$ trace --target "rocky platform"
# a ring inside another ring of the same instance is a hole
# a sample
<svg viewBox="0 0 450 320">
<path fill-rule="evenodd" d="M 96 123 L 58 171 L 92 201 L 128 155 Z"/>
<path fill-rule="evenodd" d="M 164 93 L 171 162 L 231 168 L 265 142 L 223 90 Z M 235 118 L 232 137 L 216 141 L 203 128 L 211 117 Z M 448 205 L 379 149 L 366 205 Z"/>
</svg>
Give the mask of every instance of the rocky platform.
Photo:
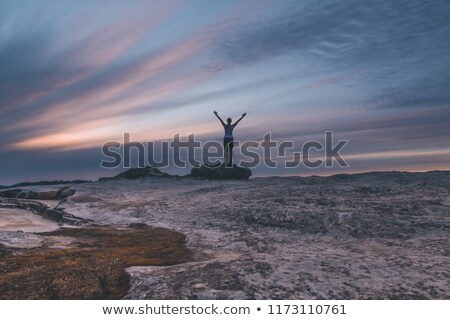
<svg viewBox="0 0 450 320">
<path fill-rule="evenodd" d="M 244 180 L 172 179 L 149 177 L 134 179 L 123 178 L 83 184 L 71 187 L 77 192 L 57 205 L 59 210 L 90 223 L 81 227 L 106 225 L 116 231 L 136 224 L 173 230 L 184 235 L 186 248 L 195 257 L 172 265 L 148 265 L 129 262 L 119 264 L 130 278 L 128 290 L 121 289 L 121 297 L 127 299 L 450 299 L 450 291 L 450 171 L 437 171 L 425 173 L 384 172 L 324 177 L 275 177 Z M 10 255 L 12 249 L 3 247 L 0 254 Z M 103 253 L 94 251 L 90 259 Z M 92 242 L 85 248 L 98 246 Z M 99 268 L 105 269 L 108 263 Z"/>
</svg>

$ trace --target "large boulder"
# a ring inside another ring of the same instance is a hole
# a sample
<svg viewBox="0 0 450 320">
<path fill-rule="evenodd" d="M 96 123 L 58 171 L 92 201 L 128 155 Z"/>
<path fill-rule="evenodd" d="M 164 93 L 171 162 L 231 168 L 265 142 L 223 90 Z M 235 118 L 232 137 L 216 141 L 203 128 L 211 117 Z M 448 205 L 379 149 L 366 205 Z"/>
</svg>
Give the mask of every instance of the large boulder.
<svg viewBox="0 0 450 320">
<path fill-rule="evenodd" d="M 199 178 L 206 179 L 229 180 L 248 180 L 252 174 L 251 170 L 248 168 L 241 167 L 234 165 L 231 167 L 227 167 L 223 164 L 218 166 L 214 165 L 213 166 L 209 165 L 203 165 L 199 167 L 192 168 L 191 173 L 189 177 Z"/>
<path fill-rule="evenodd" d="M 126 179 L 135 179 L 149 177 L 172 177 L 169 174 L 162 172 L 159 169 L 149 166 L 145 167 L 139 168 L 132 168 L 113 177 L 101 178 L 100 177 L 99 181 L 103 181 L 119 179 L 123 178 Z"/>
</svg>

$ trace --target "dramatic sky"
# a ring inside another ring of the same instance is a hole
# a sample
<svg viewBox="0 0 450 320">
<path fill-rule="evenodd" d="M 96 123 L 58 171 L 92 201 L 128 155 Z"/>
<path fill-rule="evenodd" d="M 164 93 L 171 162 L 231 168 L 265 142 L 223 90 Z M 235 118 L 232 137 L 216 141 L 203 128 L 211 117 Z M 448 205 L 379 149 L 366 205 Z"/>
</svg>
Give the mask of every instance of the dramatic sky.
<svg viewBox="0 0 450 320">
<path fill-rule="evenodd" d="M 255 169 L 257 175 L 287 175 L 394 170 L 420 171 L 450 168 L 450 2 L 446 0 L 390 0 L 366 1 L 355 0 L 251 1 L 128 1 L 102 0 L 80 1 L 26 1 L 0 0 L 0 184 L 43 179 L 88 179 L 110 175 L 111 171 L 98 168 L 102 158 L 100 146 L 108 140 L 121 141 L 124 132 L 129 132 L 133 141 L 169 140 L 178 131 L 182 137 L 194 132 L 203 140 L 221 140 L 223 130 L 211 111 L 236 119 L 243 111 L 249 114 L 235 131 L 235 139 L 261 140 L 264 133 L 271 131 L 277 141 L 292 140 L 299 146 L 307 140 L 323 141 L 324 131 L 335 131 L 335 139 L 350 140 L 341 153 L 349 164 L 350 168 L 286 169 Z"/>
</svg>

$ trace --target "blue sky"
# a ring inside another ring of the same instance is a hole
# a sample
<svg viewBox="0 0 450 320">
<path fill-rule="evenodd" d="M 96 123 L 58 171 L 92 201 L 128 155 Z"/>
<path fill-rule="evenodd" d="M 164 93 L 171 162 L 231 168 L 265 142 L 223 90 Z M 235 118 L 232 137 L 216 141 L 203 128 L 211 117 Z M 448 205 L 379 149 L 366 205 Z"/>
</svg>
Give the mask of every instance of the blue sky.
<svg viewBox="0 0 450 320">
<path fill-rule="evenodd" d="M 221 140 L 222 128 L 212 114 L 213 109 L 225 117 L 235 118 L 245 111 L 249 114 L 235 131 L 235 139 L 259 140 L 269 130 L 276 139 L 292 140 L 300 145 L 307 140 L 323 140 L 324 131 L 335 131 L 336 138 L 350 140 L 342 154 L 348 158 L 350 168 L 284 169 L 270 170 L 263 167 L 255 170 L 256 175 L 325 174 L 382 170 L 401 170 L 420 171 L 450 168 L 450 26 L 450 3 L 443 0 L 429 0 L 360 2 L 355 0 L 295 1 L 10 1 L 0 1 L 0 185 L 27 180 L 93 178 L 110 175 L 109 171 L 98 168 L 102 157 L 99 147 L 108 140 L 121 141 L 124 132 L 130 133 L 133 140 L 148 141 L 169 139 L 178 131 L 182 136 L 194 132 L 204 140 Z"/>
</svg>

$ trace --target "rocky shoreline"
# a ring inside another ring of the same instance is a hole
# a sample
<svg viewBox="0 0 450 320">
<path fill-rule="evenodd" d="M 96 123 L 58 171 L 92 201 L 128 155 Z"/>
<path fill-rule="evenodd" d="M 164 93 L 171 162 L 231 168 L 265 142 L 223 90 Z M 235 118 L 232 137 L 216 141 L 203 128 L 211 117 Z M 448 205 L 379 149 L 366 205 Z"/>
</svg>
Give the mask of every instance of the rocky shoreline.
<svg viewBox="0 0 450 320">
<path fill-rule="evenodd" d="M 60 243 L 54 239 L 74 239 L 75 248 L 64 247 L 64 250 L 75 250 L 74 260 L 84 249 L 103 248 L 100 234 L 110 237 L 121 234 L 123 228 L 144 238 L 155 228 L 165 230 L 160 244 L 173 237 L 181 240 L 174 244 L 175 262 L 155 264 L 122 261 L 112 274 L 127 274 L 127 286 L 118 286 L 110 296 L 100 293 L 81 295 L 76 298 L 90 297 L 139 299 L 450 299 L 450 239 L 450 171 L 423 173 L 391 172 L 321 177 L 284 177 L 256 178 L 248 180 L 225 180 L 194 179 L 147 175 L 130 179 L 125 177 L 77 185 L 65 190 L 75 190 L 75 194 L 59 200 L 40 200 L 0 198 L 4 206 L 27 208 L 43 215 L 47 210 L 56 210 L 62 214 L 57 219 L 64 228 L 38 236 L 48 238 L 47 247 L 67 246 L 67 242 Z M 3 258 L 43 252 L 52 256 L 44 249 L 12 249 L 2 245 L 0 252 Z M 42 267 L 33 257 L 22 268 Z M 79 223 L 65 225 L 63 217 L 78 219 Z M 78 270 L 80 278 L 84 272 L 72 265 L 64 270 Z M 68 298 L 63 292 L 46 297 Z M 92 250 L 90 260 L 103 251 Z M 112 263 L 102 259 L 102 270 Z M 88 269 L 87 274 L 96 274 L 99 269 Z M 134 230 L 136 226 L 150 228 L 141 234 L 142 229 Z M 32 192 L 48 191 L 34 186 Z M 144 247 L 154 242 L 146 240 Z M 39 298 L 30 294 L 27 298 Z M 53 191 L 61 190 L 59 185 Z"/>
<path fill-rule="evenodd" d="M 65 186 L 52 191 L 33 191 L 18 189 L 13 189 L 0 192 L 0 209 L 21 209 L 58 223 L 62 228 L 49 232 L 31 233 L 29 237 L 24 231 L 11 232 L 6 239 L 16 238 L 14 248 L 4 237 L 0 237 L 0 299 L 118 299 L 126 295 L 130 285 L 130 277 L 126 270 L 129 266 L 169 265 L 193 261 L 194 254 L 185 247 L 185 238 L 182 234 L 163 228 L 155 228 L 142 224 L 134 224 L 123 226 L 102 225 L 67 213 L 63 209 L 58 207 L 66 198 L 75 194 L 75 190 L 69 190 L 70 186 Z M 57 205 L 53 207 L 43 201 L 57 201 Z"/>
</svg>

